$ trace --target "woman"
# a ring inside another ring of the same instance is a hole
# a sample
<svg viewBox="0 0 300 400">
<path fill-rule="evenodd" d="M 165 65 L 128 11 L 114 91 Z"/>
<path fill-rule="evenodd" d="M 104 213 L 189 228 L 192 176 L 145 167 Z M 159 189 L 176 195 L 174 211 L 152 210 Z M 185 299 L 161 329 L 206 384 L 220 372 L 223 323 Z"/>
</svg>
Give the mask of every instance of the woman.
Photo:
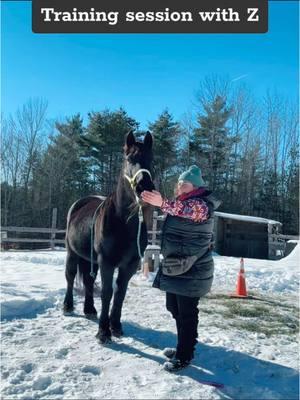
<svg viewBox="0 0 300 400">
<path fill-rule="evenodd" d="M 206 189 L 200 170 L 195 164 L 179 176 L 177 187 L 177 196 L 175 201 L 163 199 L 160 193 L 156 191 L 149 192 L 145 190 L 142 194 L 143 201 L 160 208 L 167 216 L 163 227 L 161 248 L 164 259 L 162 264 L 154 281 L 153 286 L 166 292 L 166 307 L 171 313 L 176 322 L 177 332 L 177 349 L 166 348 L 163 354 L 170 360 L 164 363 L 164 369 L 170 372 L 175 372 L 188 366 L 193 358 L 198 336 L 197 332 L 198 320 L 198 305 L 199 299 L 210 291 L 213 279 L 214 266 L 211 249 L 214 210 L 219 206 L 220 202 L 214 199 L 210 191 Z"/>
</svg>

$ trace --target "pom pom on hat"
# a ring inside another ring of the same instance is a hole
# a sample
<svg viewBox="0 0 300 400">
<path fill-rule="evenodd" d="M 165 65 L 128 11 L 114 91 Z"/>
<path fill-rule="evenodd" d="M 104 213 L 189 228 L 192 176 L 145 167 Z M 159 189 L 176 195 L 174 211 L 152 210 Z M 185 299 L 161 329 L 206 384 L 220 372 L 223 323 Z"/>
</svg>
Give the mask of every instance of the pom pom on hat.
<svg viewBox="0 0 300 400">
<path fill-rule="evenodd" d="M 206 185 L 202 177 L 202 175 L 201 171 L 199 167 L 195 165 L 191 165 L 188 170 L 184 172 L 179 176 L 178 181 L 186 181 L 191 183 L 196 187 L 201 187 Z"/>
</svg>

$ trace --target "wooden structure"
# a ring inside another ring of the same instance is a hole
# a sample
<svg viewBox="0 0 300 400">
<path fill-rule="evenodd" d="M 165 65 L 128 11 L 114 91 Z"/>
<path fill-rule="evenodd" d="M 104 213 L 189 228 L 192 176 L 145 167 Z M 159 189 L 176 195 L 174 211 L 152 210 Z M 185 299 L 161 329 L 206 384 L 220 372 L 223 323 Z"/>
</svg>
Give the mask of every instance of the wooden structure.
<svg viewBox="0 0 300 400">
<path fill-rule="evenodd" d="M 216 252 L 221 255 L 228 256 L 267 259 L 275 260 L 284 257 L 285 241 L 279 233 L 282 225 L 280 222 L 263 218 L 218 212 L 216 211 L 214 225 L 214 247 Z"/>
<path fill-rule="evenodd" d="M 143 271 L 148 271 L 152 272 L 157 270 L 159 266 L 160 258 L 160 250 L 161 250 L 159 245 L 155 245 L 149 244 L 151 245 L 148 245 L 144 253 L 143 262 Z"/>
</svg>

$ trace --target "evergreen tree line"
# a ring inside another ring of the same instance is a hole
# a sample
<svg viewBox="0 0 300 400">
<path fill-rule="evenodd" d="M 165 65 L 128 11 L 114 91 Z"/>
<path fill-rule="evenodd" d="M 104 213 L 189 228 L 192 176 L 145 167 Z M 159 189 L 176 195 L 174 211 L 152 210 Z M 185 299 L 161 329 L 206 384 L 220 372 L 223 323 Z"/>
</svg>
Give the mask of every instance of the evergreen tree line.
<svg viewBox="0 0 300 400">
<path fill-rule="evenodd" d="M 178 174 L 193 163 L 201 168 L 208 186 L 222 201 L 221 211 L 274 219 L 283 223 L 283 231 L 287 234 L 298 234 L 299 174 L 298 123 L 297 107 L 274 92 L 268 92 L 262 101 L 257 102 L 247 87 L 240 85 L 236 87 L 228 80 L 215 76 L 210 76 L 202 81 L 190 111 L 184 115 L 180 121 L 175 121 L 167 108 L 147 127 L 154 137 L 154 168 L 156 187 L 166 196 L 172 197 Z M 146 133 L 140 130 L 140 124 L 123 109 L 95 111 L 88 113 L 86 124 L 80 114 L 71 116 L 62 121 L 51 121 L 47 115 L 47 101 L 40 99 L 30 99 L 15 115 L 2 119 L 1 174 L 1 225 L 6 226 L 21 226 L 44 227 L 51 226 L 52 208 L 58 208 L 58 227 L 64 229 L 68 208 L 78 198 L 91 194 L 107 195 L 114 189 L 121 169 L 124 138 L 129 129 L 133 129 L 139 138 Z"/>
</svg>

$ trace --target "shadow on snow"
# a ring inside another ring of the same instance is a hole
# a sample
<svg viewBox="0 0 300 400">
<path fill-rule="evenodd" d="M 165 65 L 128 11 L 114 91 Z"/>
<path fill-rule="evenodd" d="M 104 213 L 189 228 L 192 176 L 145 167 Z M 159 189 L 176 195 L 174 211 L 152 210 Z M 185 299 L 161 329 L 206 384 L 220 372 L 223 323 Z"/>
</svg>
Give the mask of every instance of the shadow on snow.
<svg viewBox="0 0 300 400">
<path fill-rule="evenodd" d="M 186 369 L 179 372 L 179 375 L 189 377 L 197 382 L 201 383 L 202 380 L 221 383 L 226 386 L 222 389 L 217 389 L 223 398 L 236 399 L 268 399 L 281 398 L 287 400 L 294 399 L 298 399 L 299 389 L 299 375 L 297 370 L 271 362 L 258 359 L 247 354 L 217 346 L 211 346 L 202 343 L 198 343 L 194 359 L 191 366 Z M 131 337 L 149 347 L 162 350 L 166 347 L 176 347 L 176 335 L 169 331 L 160 331 L 144 327 L 131 322 L 124 322 L 123 325 L 125 335 Z M 162 364 L 166 358 L 150 354 L 133 347 L 120 341 L 114 341 L 110 346 L 112 350 L 120 351 L 131 354 L 139 355 Z"/>
</svg>

